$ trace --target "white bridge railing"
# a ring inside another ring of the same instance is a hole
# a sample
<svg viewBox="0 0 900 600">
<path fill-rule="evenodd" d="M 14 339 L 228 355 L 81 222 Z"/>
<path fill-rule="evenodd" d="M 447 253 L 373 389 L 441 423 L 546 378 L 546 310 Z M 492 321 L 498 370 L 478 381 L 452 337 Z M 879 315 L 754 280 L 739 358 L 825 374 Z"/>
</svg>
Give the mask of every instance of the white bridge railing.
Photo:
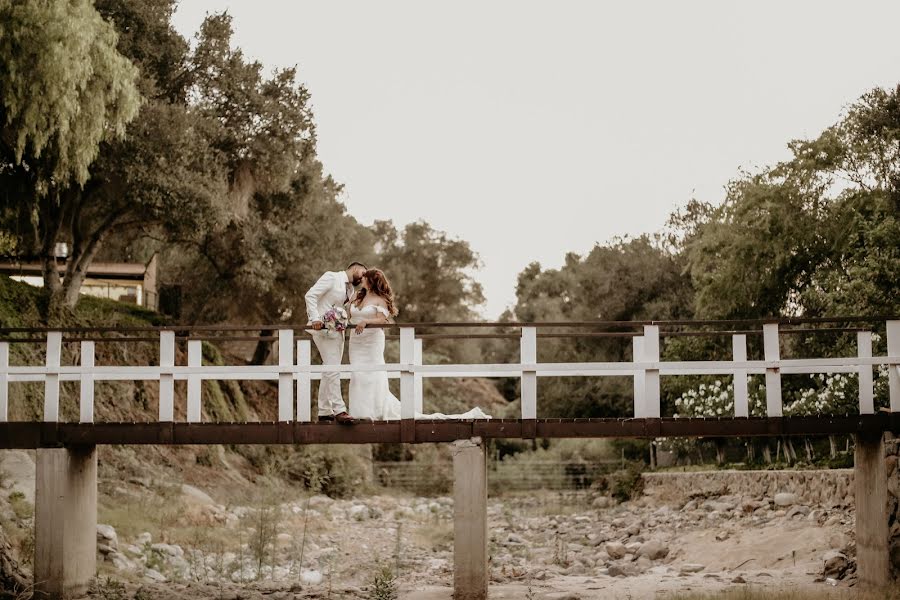
<svg viewBox="0 0 900 600">
<path fill-rule="evenodd" d="M 312 364 L 310 339 L 295 340 L 293 329 L 277 331 L 278 364 L 261 366 L 215 366 L 202 364 L 202 341 L 187 339 L 187 365 L 176 365 L 176 329 L 159 331 L 159 366 L 104 366 L 95 364 L 95 341 L 80 341 L 80 365 L 61 365 L 63 332 L 47 331 L 45 365 L 10 366 L 10 341 L 0 342 L 0 423 L 8 420 L 10 382 L 44 382 L 43 421 L 59 421 L 60 382 L 79 382 L 80 423 L 94 423 L 94 384 L 105 381 L 159 381 L 159 422 L 174 422 L 175 381 L 186 381 L 186 420 L 190 423 L 202 422 L 202 380 L 273 380 L 278 382 L 278 421 L 311 422 L 311 383 L 327 372 L 338 372 L 347 379 L 353 371 L 386 371 L 389 377 L 400 379 L 401 418 L 410 419 L 423 410 L 423 378 L 495 378 L 516 377 L 521 379 L 521 419 L 529 420 L 537 417 L 537 378 L 542 377 L 582 377 L 633 376 L 634 394 L 634 418 L 660 418 L 660 376 L 725 375 L 734 377 L 734 417 L 749 417 L 748 375 L 765 375 L 766 416 L 782 416 L 781 379 L 782 374 L 855 373 L 859 378 L 859 414 L 874 414 L 873 368 L 887 364 L 889 371 L 890 412 L 900 412 L 900 319 L 886 322 L 887 356 L 873 356 L 872 334 L 868 331 L 857 331 L 857 357 L 781 359 L 779 348 L 779 324 L 763 324 L 764 360 L 747 360 L 747 334 L 732 334 L 732 360 L 661 362 L 659 325 L 644 325 L 642 334 L 633 336 L 633 361 L 627 362 L 541 363 L 537 359 L 537 327 L 521 325 L 520 362 L 509 364 L 469 364 L 423 365 L 422 338 L 417 338 L 414 327 L 400 327 L 400 356 L 399 363 L 361 366 Z"/>
</svg>

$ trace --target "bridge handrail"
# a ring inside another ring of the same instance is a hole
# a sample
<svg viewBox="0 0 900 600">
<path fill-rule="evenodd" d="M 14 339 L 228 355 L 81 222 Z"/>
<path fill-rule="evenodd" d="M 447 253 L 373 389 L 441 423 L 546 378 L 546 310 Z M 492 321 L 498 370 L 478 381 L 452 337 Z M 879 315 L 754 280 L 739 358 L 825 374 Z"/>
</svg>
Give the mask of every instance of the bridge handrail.
<svg viewBox="0 0 900 600">
<path fill-rule="evenodd" d="M 400 380 L 401 419 L 410 420 L 423 411 L 423 382 L 424 378 L 515 377 L 520 378 L 521 419 L 531 422 L 537 418 L 537 377 L 567 377 L 632 376 L 634 388 L 633 416 L 637 418 L 660 418 L 660 376 L 723 375 L 734 377 L 734 417 L 749 417 L 748 375 L 765 375 L 766 417 L 782 417 L 781 374 L 856 373 L 859 377 L 859 414 L 874 414 L 874 366 L 888 366 L 890 412 L 900 412 L 900 319 L 886 320 L 887 355 L 873 356 L 872 332 L 859 328 L 780 328 L 781 321 L 798 324 L 797 318 L 779 320 L 754 320 L 763 331 L 663 332 L 660 325 L 686 322 L 644 322 L 639 332 L 538 333 L 539 327 L 588 326 L 580 323 L 490 324 L 499 327 L 519 327 L 520 334 L 495 334 L 520 340 L 520 359 L 516 363 L 423 365 L 423 341 L 438 339 L 483 339 L 493 334 L 416 334 L 419 326 L 391 325 L 399 328 L 400 360 L 395 364 L 357 366 L 311 364 L 311 339 L 289 328 L 275 329 L 277 336 L 247 336 L 251 340 L 271 337 L 278 345 L 278 365 L 202 366 L 202 339 L 175 334 L 181 331 L 214 331 L 207 328 L 156 327 L 157 337 L 144 336 L 139 339 L 159 343 L 159 365 L 96 366 L 94 359 L 96 342 L 116 342 L 121 338 L 78 338 L 65 340 L 62 334 L 85 332 L 86 328 L 9 328 L 1 331 L 44 333 L 45 338 L 0 341 L 0 423 L 8 420 L 9 383 L 44 382 L 44 422 L 58 422 L 60 382 L 80 381 L 80 422 L 93 423 L 95 383 L 104 381 L 139 380 L 159 381 L 159 422 L 174 422 L 175 380 L 186 381 L 187 423 L 199 423 L 202 418 L 202 380 L 278 380 L 278 422 L 311 422 L 311 382 L 332 371 L 347 379 L 352 371 L 380 371 Z M 626 362 L 539 363 L 536 344 L 539 337 L 571 337 L 598 334 L 624 336 L 632 338 L 632 361 Z M 856 332 L 857 357 L 781 359 L 779 339 L 782 334 L 823 332 Z M 660 338 L 669 334 L 728 335 L 732 337 L 732 360 L 660 361 Z M 46 343 L 45 365 L 9 365 L 10 344 L 25 341 Z M 763 334 L 763 360 L 747 360 L 747 336 L 756 333 Z M 79 342 L 80 366 L 61 365 L 63 342 Z M 872 316 L 803 319 L 804 323 L 871 322 Z M 177 340 L 187 342 L 187 365 L 175 365 Z M 605 323 L 638 327 L 637 322 L 593 322 L 589 326 Z M 689 324 L 720 325 L 722 321 L 690 321 Z M 488 325 L 484 324 L 441 324 L 446 327 Z M 219 331 L 247 331 L 243 326 Z"/>
</svg>

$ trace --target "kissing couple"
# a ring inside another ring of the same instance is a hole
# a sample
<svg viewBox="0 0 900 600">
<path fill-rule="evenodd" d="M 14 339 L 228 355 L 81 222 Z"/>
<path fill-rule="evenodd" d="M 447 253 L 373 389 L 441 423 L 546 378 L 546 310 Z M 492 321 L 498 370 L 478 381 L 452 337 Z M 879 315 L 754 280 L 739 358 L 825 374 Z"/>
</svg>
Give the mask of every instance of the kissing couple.
<svg viewBox="0 0 900 600">
<path fill-rule="evenodd" d="M 345 344 L 344 331 L 326 331 L 323 315 L 333 308 L 343 308 L 348 312 L 350 324 L 349 360 L 351 365 L 384 365 L 385 334 L 383 328 L 369 328 L 368 325 L 392 323 L 398 313 L 391 284 L 380 269 L 370 269 L 360 262 L 352 262 L 345 270 L 325 272 L 305 295 L 309 329 L 324 366 L 342 364 Z M 387 371 L 353 371 L 350 378 L 349 395 L 349 411 L 343 400 L 339 372 L 322 373 L 318 395 L 318 420 L 351 425 L 356 419 L 373 420 L 400 420 L 400 401 L 389 391 Z M 465 413 L 448 415 L 440 413 L 422 414 L 416 412 L 416 419 L 487 419 L 492 418 L 477 407 Z"/>
</svg>

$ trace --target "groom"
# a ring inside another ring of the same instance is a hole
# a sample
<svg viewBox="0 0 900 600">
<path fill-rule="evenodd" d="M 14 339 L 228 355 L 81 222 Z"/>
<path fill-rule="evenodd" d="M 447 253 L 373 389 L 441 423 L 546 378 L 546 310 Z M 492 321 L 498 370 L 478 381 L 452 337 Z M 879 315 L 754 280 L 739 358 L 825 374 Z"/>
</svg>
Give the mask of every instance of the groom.
<svg viewBox="0 0 900 600">
<path fill-rule="evenodd" d="M 344 271 L 326 272 L 305 295 L 305 300 L 309 322 L 314 342 L 320 354 L 323 365 L 341 365 L 344 349 L 344 335 L 330 335 L 325 331 L 321 316 L 332 307 L 349 305 L 353 298 L 355 289 L 361 282 L 368 267 L 358 262 L 353 262 Z M 354 420 L 348 413 L 341 394 L 340 372 L 322 373 L 318 396 L 318 421 L 335 421 L 342 424 L 352 424 Z"/>
</svg>

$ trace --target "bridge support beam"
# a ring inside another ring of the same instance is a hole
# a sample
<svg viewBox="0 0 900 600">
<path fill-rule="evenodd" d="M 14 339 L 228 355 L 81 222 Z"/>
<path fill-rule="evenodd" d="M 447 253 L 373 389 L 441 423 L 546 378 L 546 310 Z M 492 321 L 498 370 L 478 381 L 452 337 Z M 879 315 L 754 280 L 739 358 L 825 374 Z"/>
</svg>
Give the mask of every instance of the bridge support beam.
<svg viewBox="0 0 900 600">
<path fill-rule="evenodd" d="M 883 435 L 879 433 L 859 433 L 856 438 L 854 469 L 855 491 L 857 559 L 857 571 L 860 588 L 865 592 L 878 592 L 886 590 L 891 584 L 889 560 L 889 541 L 887 476 Z"/>
<path fill-rule="evenodd" d="M 487 465 L 485 447 L 480 437 L 454 442 L 451 451 L 453 456 L 454 490 L 454 600 L 486 600 L 489 580 L 488 561 L 487 494 Z"/>
<path fill-rule="evenodd" d="M 95 446 L 80 446 L 67 448 L 44 448 L 36 450 L 35 525 L 35 550 L 34 565 L 35 597 L 51 600 L 62 600 L 84 596 L 96 571 L 97 476 L 97 455 Z"/>
</svg>

